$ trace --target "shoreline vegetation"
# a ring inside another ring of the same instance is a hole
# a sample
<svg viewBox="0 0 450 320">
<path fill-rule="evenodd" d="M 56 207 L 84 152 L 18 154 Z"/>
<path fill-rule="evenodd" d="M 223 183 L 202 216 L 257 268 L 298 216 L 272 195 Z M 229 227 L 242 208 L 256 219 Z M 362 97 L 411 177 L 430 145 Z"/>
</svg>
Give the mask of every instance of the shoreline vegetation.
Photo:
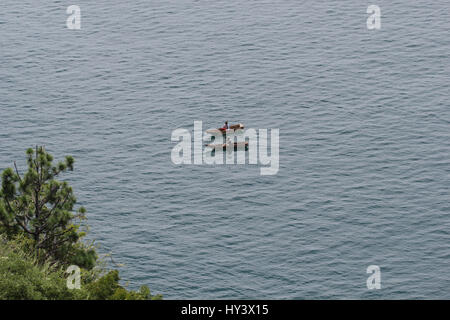
<svg viewBox="0 0 450 320">
<path fill-rule="evenodd" d="M 26 153 L 28 170 L 21 176 L 15 162 L 14 167 L 5 169 L 1 177 L 0 200 L 0 300 L 162 300 L 162 295 L 152 295 L 149 288 L 144 284 L 138 291 L 129 290 L 119 284 L 119 271 L 115 269 L 108 269 L 104 260 L 99 257 L 93 244 L 86 244 L 83 240 L 88 228 L 82 223 L 86 219 L 84 206 L 75 210 L 76 199 L 69 184 L 56 179 L 64 172 L 73 171 L 74 159 L 69 156 L 55 165 L 52 157 L 43 147 L 29 148 Z M 75 266 L 79 271 L 79 288 L 70 288 L 73 275 L 66 272 L 68 268 Z"/>
</svg>

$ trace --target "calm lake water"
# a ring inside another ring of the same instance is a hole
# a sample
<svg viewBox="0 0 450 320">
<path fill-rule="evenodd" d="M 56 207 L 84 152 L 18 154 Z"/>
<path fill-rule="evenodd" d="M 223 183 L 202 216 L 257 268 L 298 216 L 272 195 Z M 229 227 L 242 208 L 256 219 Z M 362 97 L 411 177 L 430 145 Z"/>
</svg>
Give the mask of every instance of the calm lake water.
<svg viewBox="0 0 450 320">
<path fill-rule="evenodd" d="M 102 253 L 112 253 L 115 262 L 125 264 L 120 273 L 131 289 L 147 283 L 153 291 L 171 299 L 192 298 L 367 299 L 450 298 L 450 85 L 450 18 L 447 1 L 356 1 L 236 1 L 83 1 L 1 0 L 0 11 L 0 170 L 12 165 L 15 159 L 24 170 L 26 148 L 44 144 L 57 160 L 71 154 L 76 158 L 76 170 L 64 177 L 73 185 L 80 204 L 87 207 L 91 239 L 96 239 Z M 276 176 L 261 176 L 259 165 L 177 166 L 171 162 L 171 132 L 177 128 L 193 129 L 194 120 L 202 120 L 205 128 L 221 126 L 224 120 L 243 123 L 250 128 L 280 128 L 280 169 Z M 81 30 L 66 29 L 67 5 L 76 3 L 81 9 Z M 377 264 L 381 269 L 381 290 L 366 289 L 366 267 Z M 381 7 L 381 30 L 367 30 L 367 8 L 371 3 Z"/>
</svg>

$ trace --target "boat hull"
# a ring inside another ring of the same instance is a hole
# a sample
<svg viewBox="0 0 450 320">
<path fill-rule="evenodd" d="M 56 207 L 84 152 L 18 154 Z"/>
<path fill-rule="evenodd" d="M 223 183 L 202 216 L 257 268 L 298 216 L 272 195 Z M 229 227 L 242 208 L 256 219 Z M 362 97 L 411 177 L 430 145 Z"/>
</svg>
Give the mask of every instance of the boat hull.
<svg viewBox="0 0 450 320">
<path fill-rule="evenodd" d="M 220 128 L 216 129 L 210 129 L 206 131 L 206 133 L 211 134 L 218 134 L 227 135 L 234 134 L 236 131 L 244 129 L 244 126 L 241 124 L 237 124 L 235 125 L 231 125 L 229 128 L 229 129 Z"/>
</svg>

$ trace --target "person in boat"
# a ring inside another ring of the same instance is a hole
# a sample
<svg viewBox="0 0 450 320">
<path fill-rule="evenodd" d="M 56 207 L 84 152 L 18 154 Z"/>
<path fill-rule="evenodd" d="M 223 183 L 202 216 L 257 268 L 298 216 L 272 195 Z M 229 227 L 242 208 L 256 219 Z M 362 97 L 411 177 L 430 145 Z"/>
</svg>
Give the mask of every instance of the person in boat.
<svg viewBox="0 0 450 320">
<path fill-rule="evenodd" d="M 228 137 L 226 140 L 226 146 L 227 150 L 229 146 L 230 151 L 231 149 L 232 148 L 234 144 L 232 140 Z"/>
<path fill-rule="evenodd" d="M 225 125 L 221 128 L 224 129 L 226 130 L 230 128 L 228 126 L 228 121 L 225 121 Z"/>
</svg>

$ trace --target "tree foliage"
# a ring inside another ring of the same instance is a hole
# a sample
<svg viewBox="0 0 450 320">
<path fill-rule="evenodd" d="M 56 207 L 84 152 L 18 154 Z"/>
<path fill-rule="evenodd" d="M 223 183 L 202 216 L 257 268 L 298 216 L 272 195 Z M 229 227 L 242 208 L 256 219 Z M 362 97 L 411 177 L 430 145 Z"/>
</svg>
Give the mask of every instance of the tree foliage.
<svg viewBox="0 0 450 320">
<path fill-rule="evenodd" d="M 27 251 L 27 240 L 17 236 L 14 240 L 8 240 L 0 235 L 0 300 L 10 299 L 19 300 L 150 300 L 162 299 L 160 295 L 151 296 L 149 288 L 144 286 L 138 291 L 130 291 L 123 287 L 119 283 L 119 271 L 113 270 L 99 276 L 93 271 L 84 270 L 82 280 L 81 289 L 68 289 L 64 269 L 47 262 L 38 262 L 34 254 Z"/>
<path fill-rule="evenodd" d="M 6 168 L 1 177 L 0 202 L 0 299 L 112 299 L 117 300 L 128 299 L 133 300 L 162 299 L 161 295 L 151 296 L 148 286 L 142 286 L 139 291 L 128 290 L 119 284 L 119 271 L 114 270 L 107 271 L 100 266 L 94 247 L 85 245 L 82 240 L 86 233 L 80 230 L 80 222 L 85 219 L 86 210 L 82 207 L 75 211 L 76 198 L 68 183 L 57 180 L 62 173 L 73 170 L 74 159 L 69 156 L 54 165 L 52 156 L 41 146 L 26 151 L 28 168 L 23 177 L 14 162 L 14 168 Z M 82 272 L 81 279 L 82 284 L 81 289 L 68 289 L 65 270 L 71 264 L 81 267 Z"/>
<path fill-rule="evenodd" d="M 79 240 L 86 234 L 80 230 L 80 225 L 75 223 L 75 219 L 84 220 L 86 210 L 82 206 L 74 213 L 74 208 L 76 201 L 72 188 L 65 182 L 61 182 L 56 179 L 67 170 L 73 171 L 74 159 L 68 155 L 64 160 L 53 165 L 53 157 L 42 147 L 36 147 L 35 150 L 29 148 L 26 153 L 28 169 L 24 175 L 20 175 L 15 162 L 14 164 L 15 170 L 11 168 L 6 169 L 2 175 L 2 183 L 0 191 L 0 229 L 10 238 L 22 233 L 33 240 L 33 247 L 38 258 L 42 260 L 50 259 L 64 265 L 75 264 L 88 269 L 94 267 L 97 256 L 94 249 L 86 246 Z"/>
</svg>

